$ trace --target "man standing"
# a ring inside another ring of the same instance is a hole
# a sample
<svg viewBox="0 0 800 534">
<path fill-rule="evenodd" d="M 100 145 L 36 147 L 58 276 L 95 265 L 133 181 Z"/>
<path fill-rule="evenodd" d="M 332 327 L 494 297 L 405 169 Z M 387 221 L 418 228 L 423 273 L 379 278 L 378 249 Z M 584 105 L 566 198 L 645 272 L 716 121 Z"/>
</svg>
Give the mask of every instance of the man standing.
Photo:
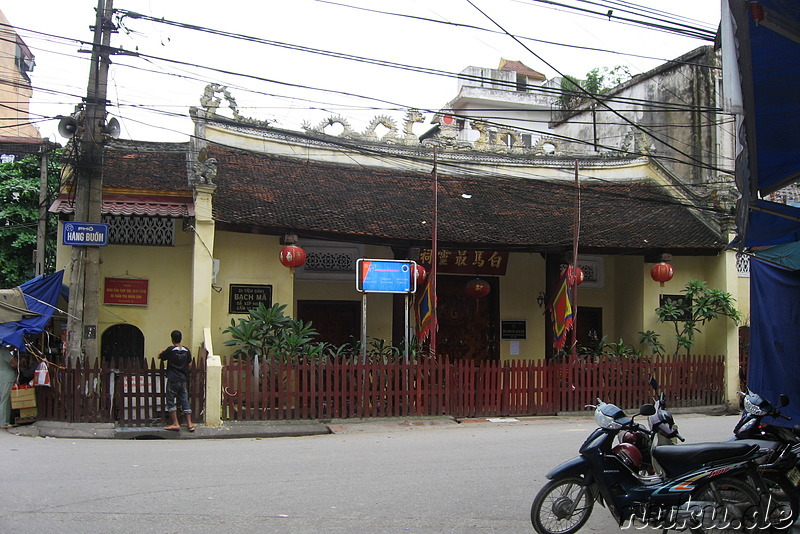
<svg viewBox="0 0 800 534">
<path fill-rule="evenodd" d="M 0 428 L 9 428 L 13 426 L 11 422 L 11 405 L 10 392 L 17 378 L 17 360 L 11 351 L 11 347 L 3 343 L 0 347 Z"/>
<path fill-rule="evenodd" d="M 182 333 L 175 329 L 171 334 L 172 346 L 168 347 L 159 354 L 159 359 L 167 361 L 167 377 L 166 398 L 167 406 L 171 419 L 171 425 L 164 427 L 166 430 L 177 431 L 181 429 L 178 419 L 176 402 L 180 401 L 182 410 L 186 417 L 187 427 L 190 433 L 196 430 L 191 418 L 191 410 L 188 398 L 188 391 L 187 387 L 189 366 L 192 360 L 190 350 L 181 344 L 182 338 Z"/>
</svg>

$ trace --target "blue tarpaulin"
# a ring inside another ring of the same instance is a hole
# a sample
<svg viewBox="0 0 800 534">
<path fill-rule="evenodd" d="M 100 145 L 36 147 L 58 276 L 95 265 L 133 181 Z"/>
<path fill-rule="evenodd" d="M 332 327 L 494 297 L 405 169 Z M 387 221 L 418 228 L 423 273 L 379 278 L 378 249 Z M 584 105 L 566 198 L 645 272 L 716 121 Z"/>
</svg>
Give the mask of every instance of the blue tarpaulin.
<svg viewBox="0 0 800 534">
<path fill-rule="evenodd" d="M 62 286 L 63 270 L 48 276 L 41 276 L 28 281 L 19 286 L 23 293 L 28 309 L 41 315 L 19 321 L 0 324 L 0 339 L 4 342 L 19 348 L 24 351 L 24 335 L 28 333 L 32 334 L 44 331 L 54 312 Z"/>
<path fill-rule="evenodd" d="M 737 115 L 737 150 L 735 166 L 736 185 L 740 195 L 736 212 L 736 236 L 730 246 L 740 249 L 754 247 L 755 253 L 771 263 L 755 259 L 751 260 L 751 331 L 748 388 L 774 403 L 781 392 L 790 396 L 790 404 L 785 410 L 797 423 L 800 419 L 800 272 L 796 271 L 800 249 L 800 207 L 768 201 L 767 196 L 800 180 L 800 106 L 797 99 L 800 93 L 800 4 L 797 0 L 723 0 L 721 20 L 725 103 L 726 110 Z M 790 268 L 784 270 L 775 262 Z"/>
<path fill-rule="evenodd" d="M 777 204 L 764 200 L 767 195 L 800 180 L 800 107 L 796 104 L 800 89 L 800 47 L 800 3 L 795 0 L 728 0 L 723 3 L 722 17 L 723 57 L 725 76 L 726 107 L 740 116 L 737 138 L 739 145 L 736 161 L 736 183 L 741 196 L 737 208 L 737 234 L 734 245 L 747 247 L 778 244 L 796 240 L 800 231 L 800 208 Z"/>
<path fill-rule="evenodd" d="M 775 405 L 781 393 L 787 394 L 792 402 L 781 412 L 791 417 L 794 421 L 777 420 L 773 423 L 783 426 L 791 426 L 800 420 L 800 366 L 800 271 L 787 270 L 764 262 L 754 258 L 750 263 L 751 279 L 751 337 L 747 387 Z"/>
</svg>

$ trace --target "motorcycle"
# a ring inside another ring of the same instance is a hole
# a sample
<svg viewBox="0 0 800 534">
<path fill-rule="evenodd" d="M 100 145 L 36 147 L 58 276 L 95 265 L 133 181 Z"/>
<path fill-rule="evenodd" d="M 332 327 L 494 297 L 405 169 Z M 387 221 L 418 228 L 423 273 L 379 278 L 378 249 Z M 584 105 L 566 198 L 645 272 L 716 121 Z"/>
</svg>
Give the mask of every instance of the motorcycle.
<svg viewBox="0 0 800 534">
<path fill-rule="evenodd" d="M 774 406 L 770 402 L 748 389 L 748 393 L 739 392 L 744 397 L 742 414 L 734 429 L 734 436 L 730 441 L 742 441 L 758 445 L 767 452 L 764 465 L 759 467 L 759 471 L 775 502 L 780 504 L 782 513 L 787 516 L 786 507 L 791 511 L 787 512 L 793 524 L 800 513 L 800 488 L 800 464 L 798 460 L 800 453 L 800 425 L 789 428 L 767 423 L 764 418 L 791 420 L 791 418 L 782 414 L 779 409 L 789 405 L 789 397 L 783 394 L 779 396 L 778 406 Z"/>
<path fill-rule="evenodd" d="M 630 444 L 637 448 L 642 457 L 641 475 L 657 475 L 661 470 L 652 453 L 655 447 L 676 444 L 678 440 L 684 443 L 685 439 L 679 433 L 672 415 L 667 408 L 665 392 L 659 390 L 659 384 L 655 378 L 651 377 L 648 382 L 655 392 L 654 405 L 655 413 L 648 416 L 648 430 L 640 425 L 637 430 L 624 432 L 620 436 L 620 445 L 614 448 L 614 452 L 619 453 L 626 447 L 625 443 Z M 628 454 L 633 452 L 628 450 Z"/>
<path fill-rule="evenodd" d="M 531 508 L 531 520 L 534 530 L 540 534 L 571 534 L 581 530 L 591 515 L 595 501 L 607 507 L 620 526 L 639 524 L 667 530 L 691 530 L 695 532 L 710 532 L 733 528 L 737 531 L 759 528 L 759 488 L 754 488 L 749 482 L 754 473 L 756 461 L 766 454 L 759 446 L 745 442 L 711 443 L 653 448 L 653 457 L 661 467 L 661 473 L 643 476 L 635 459 L 625 453 L 614 452 L 614 441 L 620 433 L 640 431 L 643 427 L 634 421 L 635 416 L 655 416 L 656 410 L 653 404 L 644 404 L 636 415 L 629 417 L 618 407 L 598 399 L 598 404 L 586 407 L 595 409 L 594 418 L 598 426 L 581 445 L 578 456 L 559 465 L 547 474 L 548 481 L 536 495 Z"/>
</svg>

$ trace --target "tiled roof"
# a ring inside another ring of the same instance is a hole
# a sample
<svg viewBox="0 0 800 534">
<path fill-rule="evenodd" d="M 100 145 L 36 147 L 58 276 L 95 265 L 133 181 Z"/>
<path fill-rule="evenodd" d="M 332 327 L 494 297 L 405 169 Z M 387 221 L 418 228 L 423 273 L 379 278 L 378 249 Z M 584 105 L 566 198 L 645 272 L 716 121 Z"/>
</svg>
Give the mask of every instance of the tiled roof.
<svg viewBox="0 0 800 534">
<path fill-rule="evenodd" d="M 194 207 L 192 197 L 164 197 L 133 195 L 110 195 L 105 192 L 101 209 L 102 215 L 122 215 L 155 216 L 180 218 L 194 216 Z M 74 213 L 74 203 L 68 195 L 62 193 L 51 206 L 50 211 L 54 213 Z"/>
<path fill-rule="evenodd" d="M 208 155 L 218 160 L 213 209 L 214 220 L 224 227 L 256 230 L 276 234 L 291 232 L 302 236 L 420 247 L 430 242 L 433 206 L 432 175 L 390 170 L 318 163 L 211 147 Z M 441 246 L 474 245 L 515 250 L 540 250 L 569 247 L 572 242 L 575 189 L 572 181 L 550 181 L 490 176 L 483 177 L 439 176 L 438 233 Z M 716 253 L 725 245 L 722 236 L 708 226 L 687 207 L 665 193 L 654 181 L 585 183 L 581 188 L 582 205 L 580 243 L 582 252 L 618 252 L 667 249 L 673 253 Z"/>
<path fill-rule="evenodd" d="M 500 65 L 499 70 L 504 71 L 510 71 L 540 80 L 545 80 L 546 76 L 543 74 L 528 67 L 521 62 L 502 59 Z"/>
<path fill-rule="evenodd" d="M 188 191 L 191 197 L 191 189 L 188 184 L 188 143 L 151 143 L 136 141 L 114 140 L 104 152 L 104 171 L 103 176 L 104 188 L 133 189 L 178 192 Z"/>
<path fill-rule="evenodd" d="M 188 143 L 154 143 L 137 141 L 115 140 L 105 147 L 103 161 L 103 200 L 101 211 L 102 215 L 141 215 L 171 217 L 194 217 L 193 193 L 188 183 Z M 49 209 L 52 213 L 74 213 L 74 204 L 69 190 L 60 195 Z"/>
</svg>

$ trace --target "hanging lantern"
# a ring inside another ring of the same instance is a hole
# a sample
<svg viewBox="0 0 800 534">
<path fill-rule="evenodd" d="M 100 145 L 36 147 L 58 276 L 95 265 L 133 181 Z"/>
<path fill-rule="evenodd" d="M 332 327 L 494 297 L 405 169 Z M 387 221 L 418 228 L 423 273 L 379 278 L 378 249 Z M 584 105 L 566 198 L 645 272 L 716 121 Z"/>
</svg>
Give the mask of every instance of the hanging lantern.
<svg viewBox="0 0 800 534">
<path fill-rule="evenodd" d="M 672 266 L 665 262 L 660 262 L 652 267 L 650 274 L 653 280 L 660 283 L 660 286 L 663 287 L 665 282 L 667 282 L 671 280 L 674 274 L 674 270 Z"/>
<path fill-rule="evenodd" d="M 306 253 L 301 247 L 294 245 L 290 245 L 282 248 L 279 257 L 281 264 L 290 269 L 293 274 L 295 268 L 304 265 L 306 258 Z"/>
<path fill-rule="evenodd" d="M 486 281 L 479 278 L 471 279 L 467 284 L 465 289 L 467 294 L 468 295 L 477 299 L 485 297 L 489 294 L 491 289 L 489 285 Z"/>
<path fill-rule="evenodd" d="M 567 267 L 568 273 L 568 281 L 570 286 L 583 284 L 585 277 L 583 270 L 579 267 L 575 267 L 573 275 L 573 269 L 572 265 Z"/>
<path fill-rule="evenodd" d="M 418 289 L 422 287 L 426 281 L 428 276 L 428 273 L 425 268 L 421 265 L 415 263 L 414 275 L 416 283 L 416 286 Z"/>
</svg>

